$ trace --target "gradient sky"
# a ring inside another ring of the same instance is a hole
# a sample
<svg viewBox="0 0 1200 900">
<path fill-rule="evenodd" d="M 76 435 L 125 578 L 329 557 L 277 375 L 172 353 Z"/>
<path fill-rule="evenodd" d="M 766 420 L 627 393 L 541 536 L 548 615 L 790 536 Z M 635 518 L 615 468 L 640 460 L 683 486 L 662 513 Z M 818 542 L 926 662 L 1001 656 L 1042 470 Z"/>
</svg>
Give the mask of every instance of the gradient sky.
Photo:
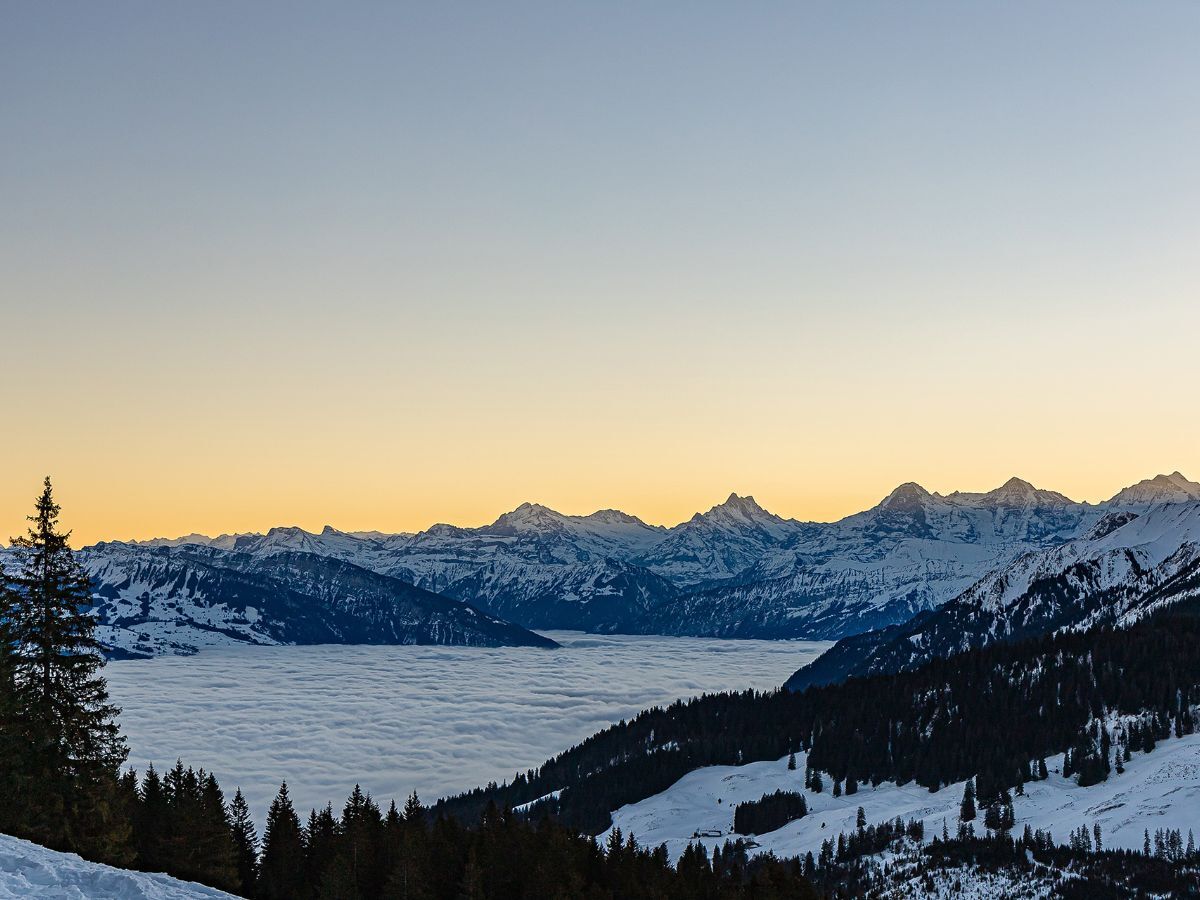
<svg viewBox="0 0 1200 900">
<path fill-rule="evenodd" d="M 738 491 L 787 516 L 826 520 L 869 506 L 902 480 L 945 491 L 991 489 L 1013 474 L 1091 501 L 1160 470 L 1200 477 L 1200 54 L 1200 3 L 578 3 L 436 4 L 40 3 L 0 3 L 0 538 L 17 532 L 45 473 L 54 476 L 77 540 L 265 529 L 275 524 L 414 530 L 439 520 L 478 525 L 527 499 L 579 514 L 610 505 L 669 525 Z"/>
</svg>

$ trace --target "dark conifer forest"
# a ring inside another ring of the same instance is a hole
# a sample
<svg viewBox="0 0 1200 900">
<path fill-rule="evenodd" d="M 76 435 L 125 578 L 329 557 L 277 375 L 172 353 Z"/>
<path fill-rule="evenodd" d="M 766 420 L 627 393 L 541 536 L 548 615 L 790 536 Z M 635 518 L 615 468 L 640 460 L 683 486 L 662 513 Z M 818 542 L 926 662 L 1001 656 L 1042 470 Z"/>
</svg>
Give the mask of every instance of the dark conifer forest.
<svg viewBox="0 0 1200 900">
<path fill-rule="evenodd" d="M 746 835 L 764 834 L 776 830 L 789 822 L 801 818 L 807 814 L 807 802 L 801 793 L 778 790 L 771 794 L 765 795 L 756 801 L 738 804 L 734 813 L 734 831 L 739 834 Z"/>
</svg>

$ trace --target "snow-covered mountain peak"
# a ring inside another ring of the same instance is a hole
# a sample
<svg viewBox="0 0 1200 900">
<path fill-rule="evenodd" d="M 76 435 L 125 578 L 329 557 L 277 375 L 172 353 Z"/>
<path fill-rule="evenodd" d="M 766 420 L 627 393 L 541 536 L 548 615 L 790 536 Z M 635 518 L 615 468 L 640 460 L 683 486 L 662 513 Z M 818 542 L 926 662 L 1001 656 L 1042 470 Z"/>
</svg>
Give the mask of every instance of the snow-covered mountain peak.
<svg viewBox="0 0 1200 900">
<path fill-rule="evenodd" d="M 1177 470 L 1169 475 L 1159 474 L 1123 489 L 1107 502 L 1112 505 L 1143 505 L 1147 504 L 1188 502 L 1200 499 L 1200 483 L 1190 481 Z"/>
<path fill-rule="evenodd" d="M 933 499 L 933 495 L 916 482 L 907 482 L 898 486 L 881 501 L 877 508 L 884 511 L 903 512 L 923 508 L 925 503 Z"/>
<path fill-rule="evenodd" d="M 298 526 L 275 526 L 268 530 L 266 537 L 278 540 L 287 538 L 294 539 L 311 536 L 308 532 Z"/>
<path fill-rule="evenodd" d="M 697 513 L 692 520 L 713 523 L 728 524 L 742 527 L 769 523 L 776 524 L 786 521 L 780 517 L 766 510 L 750 495 L 740 496 L 732 492 L 724 502 L 713 507 L 705 513 Z"/>
<path fill-rule="evenodd" d="M 982 495 L 980 501 L 983 505 L 994 506 L 1020 507 L 1022 508 L 1067 505 L 1074 503 L 1071 499 L 1056 491 L 1039 489 L 1029 482 L 1014 476 L 999 487 Z"/>
<path fill-rule="evenodd" d="M 524 502 L 512 511 L 499 516 L 493 524 L 492 529 L 537 530 L 556 530 L 563 527 L 567 517 L 556 511 L 537 503 Z"/>
<path fill-rule="evenodd" d="M 662 526 L 652 526 L 635 516 L 616 509 L 602 509 L 581 518 L 585 521 L 600 525 L 633 526 L 661 531 L 667 530 Z"/>
</svg>

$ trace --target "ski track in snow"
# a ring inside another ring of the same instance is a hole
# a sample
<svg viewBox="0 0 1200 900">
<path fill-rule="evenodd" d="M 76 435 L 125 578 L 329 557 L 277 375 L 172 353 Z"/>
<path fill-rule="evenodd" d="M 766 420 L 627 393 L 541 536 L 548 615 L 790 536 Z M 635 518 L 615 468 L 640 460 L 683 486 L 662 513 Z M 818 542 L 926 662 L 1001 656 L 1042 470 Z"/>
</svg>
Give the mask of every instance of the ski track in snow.
<svg viewBox="0 0 1200 900">
<path fill-rule="evenodd" d="M 123 709 L 119 721 L 132 749 L 129 761 L 141 774 L 150 761 L 161 771 L 179 759 L 215 773 L 229 799 L 240 785 L 261 830 L 267 807 L 285 777 L 300 815 L 331 801 L 338 812 L 356 781 L 385 807 L 392 797 L 400 803 L 414 788 L 424 801 L 513 777 L 619 720 L 645 708 L 712 691 L 777 688 L 793 671 L 822 653 L 829 643 L 730 640 L 544 632 L 564 646 L 562 650 L 431 646 L 313 646 L 217 648 L 191 656 L 109 662 L 105 669 L 113 701 Z"/>
<path fill-rule="evenodd" d="M 780 857 L 800 856 L 810 851 L 816 856 L 823 840 L 854 831 L 858 807 L 863 807 L 868 825 L 900 817 L 924 821 L 926 841 L 942 833 L 943 818 L 952 837 L 957 830 L 959 806 L 965 782 L 947 786 L 935 793 L 912 782 L 904 786 L 884 782 L 876 788 L 863 784 L 855 795 L 832 797 L 832 780 L 825 774 L 823 792 L 814 794 L 804 788 L 806 754 L 797 752 L 797 770 L 787 770 L 787 758 L 738 766 L 713 766 L 692 771 L 662 793 L 613 812 L 614 826 L 634 835 L 642 846 L 666 844 L 672 860 L 676 860 L 690 842 L 701 843 L 710 851 L 732 837 L 733 806 L 781 789 L 804 793 L 810 813 L 773 832 L 752 838 L 761 845 L 755 853 L 773 852 Z M 1142 850 L 1145 829 L 1180 829 L 1185 841 L 1190 828 L 1200 837 L 1200 733 L 1160 742 L 1152 753 L 1134 753 L 1123 774 L 1111 774 L 1109 780 L 1084 789 L 1060 775 L 1062 756 L 1048 758 L 1049 779 L 1026 784 L 1026 795 L 1012 797 L 1018 834 L 1028 823 L 1032 829 L 1050 830 L 1058 844 L 1067 842 L 1070 830 L 1100 822 L 1104 847 Z M 693 832 L 720 831 L 723 836 L 692 839 Z M 982 809 L 973 823 L 977 834 L 984 834 Z"/>
<path fill-rule="evenodd" d="M 194 883 L 183 881 L 161 874 L 134 872 L 86 861 L 74 854 L 57 852 L 26 841 L 0 834 L 0 900 L 27 900 L 32 897 L 53 898 L 57 900 L 221 900 L 232 899 L 234 895 Z"/>
</svg>

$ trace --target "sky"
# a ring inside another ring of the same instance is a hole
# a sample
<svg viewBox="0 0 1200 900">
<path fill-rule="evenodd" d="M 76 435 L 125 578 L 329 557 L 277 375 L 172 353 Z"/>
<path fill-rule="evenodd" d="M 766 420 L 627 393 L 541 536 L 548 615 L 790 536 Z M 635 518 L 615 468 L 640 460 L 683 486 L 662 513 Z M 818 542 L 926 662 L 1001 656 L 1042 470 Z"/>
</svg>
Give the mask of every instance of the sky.
<svg viewBox="0 0 1200 900">
<path fill-rule="evenodd" d="M 1104 3 L 357 3 L 0 3 L 0 538 L 18 533 L 45 474 L 53 476 L 76 542 L 331 525 L 344 529 L 417 530 L 438 521 L 477 526 L 528 499 L 574 514 L 612 506 L 670 525 L 739 492 L 788 517 L 830 520 L 873 504 L 903 480 L 935 490 L 988 490 L 1015 474 L 1078 499 L 1098 500 L 1141 478 L 1177 469 L 1200 478 L 1200 417 L 1195 414 L 1200 323 L 1200 5 Z"/>
</svg>

